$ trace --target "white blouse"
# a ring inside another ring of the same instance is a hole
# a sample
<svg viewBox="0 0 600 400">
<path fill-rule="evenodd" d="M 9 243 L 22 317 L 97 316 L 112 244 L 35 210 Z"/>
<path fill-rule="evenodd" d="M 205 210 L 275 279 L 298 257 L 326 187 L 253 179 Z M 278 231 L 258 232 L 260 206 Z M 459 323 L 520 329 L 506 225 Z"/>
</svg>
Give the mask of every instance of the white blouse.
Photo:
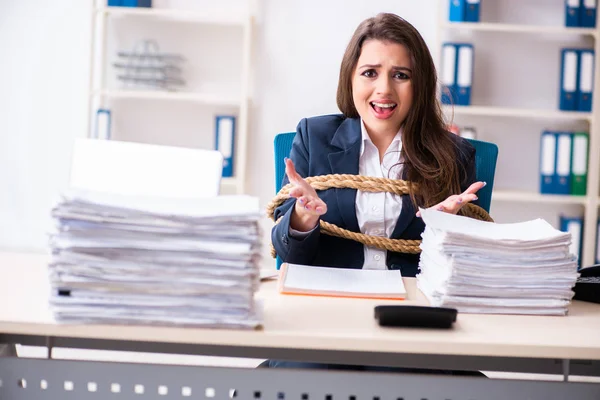
<svg viewBox="0 0 600 400">
<path fill-rule="evenodd" d="M 402 196 L 385 192 L 377 193 L 364 192 L 359 190 L 356 197 L 356 214 L 361 233 L 373 236 L 390 237 L 394 229 L 402 208 Z M 403 168 L 398 164 L 402 147 L 401 131 L 398 132 L 386 151 L 382 162 L 380 162 L 379 152 L 366 131 L 364 124 L 361 119 L 361 126 L 362 138 L 359 162 L 359 175 L 386 178 L 399 178 Z M 387 269 L 386 262 L 386 250 L 364 246 L 364 260 L 363 269 Z"/>
</svg>

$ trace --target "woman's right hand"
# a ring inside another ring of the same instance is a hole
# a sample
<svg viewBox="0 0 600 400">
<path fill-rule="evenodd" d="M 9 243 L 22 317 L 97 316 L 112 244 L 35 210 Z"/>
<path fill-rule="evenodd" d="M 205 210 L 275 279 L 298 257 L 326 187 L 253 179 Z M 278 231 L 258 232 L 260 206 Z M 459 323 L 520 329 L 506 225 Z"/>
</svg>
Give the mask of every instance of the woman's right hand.
<svg viewBox="0 0 600 400">
<path fill-rule="evenodd" d="M 293 197 L 297 199 L 294 211 L 291 217 L 290 228 L 303 232 L 311 231 L 319 222 L 319 217 L 327 212 L 327 205 L 318 196 L 315 190 L 296 172 L 295 167 L 291 159 L 285 158 L 286 169 L 286 173 L 290 182 L 293 186 L 289 194 Z"/>
</svg>

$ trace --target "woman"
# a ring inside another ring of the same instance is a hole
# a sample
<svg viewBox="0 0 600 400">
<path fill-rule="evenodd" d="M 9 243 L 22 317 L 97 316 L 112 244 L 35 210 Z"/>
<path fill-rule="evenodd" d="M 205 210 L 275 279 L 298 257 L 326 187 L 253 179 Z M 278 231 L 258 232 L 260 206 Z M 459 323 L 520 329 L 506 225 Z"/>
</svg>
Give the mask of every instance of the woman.
<svg viewBox="0 0 600 400">
<path fill-rule="evenodd" d="M 362 22 L 356 30 L 345 52 L 341 65 L 336 102 L 343 114 L 322 116 L 304 119 L 299 123 L 290 156 L 286 161 L 286 180 L 294 185 L 289 199 L 275 211 L 275 219 L 283 218 L 272 230 L 272 241 L 277 253 L 284 262 L 331 267 L 377 269 L 400 269 L 403 276 L 415 276 L 418 271 L 418 255 L 392 252 L 367 247 L 355 241 L 320 234 L 319 223 L 321 219 L 351 231 L 397 239 L 419 239 L 425 225 L 418 216 L 418 207 L 432 207 L 455 214 L 465 203 L 477 201 L 476 192 L 484 186 L 485 182 L 475 182 L 475 150 L 467 141 L 448 132 L 445 128 L 436 94 L 437 76 L 431 55 L 421 35 L 410 23 L 393 14 L 380 14 Z M 328 174 L 354 174 L 407 180 L 415 185 L 410 194 L 401 196 L 385 193 L 370 193 L 348 189 L 328 189 L 317 194 L 302 178 Z"/>
</svg>

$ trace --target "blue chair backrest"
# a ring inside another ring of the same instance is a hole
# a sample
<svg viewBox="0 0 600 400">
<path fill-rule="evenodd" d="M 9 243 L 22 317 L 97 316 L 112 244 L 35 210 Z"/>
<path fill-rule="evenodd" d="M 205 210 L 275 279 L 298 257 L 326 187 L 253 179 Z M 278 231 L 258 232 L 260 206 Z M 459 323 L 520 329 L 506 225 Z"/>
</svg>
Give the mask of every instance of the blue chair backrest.
<svg viewBox="0 0 600 400">
<path fill-rule="evenodd" d="M 497 145 L 492 143 L 473 139 L 466 139 L 475 147 L 476 153 L 476 180 L 486 182 L 486 186 L 477 193 L 479 199 L 479 203 L 482 208 L 489 212 L 490 208 L 498 151 Z M 276 135 L 274 142 L 275 170 L 275 182 L 276 194 L 281 189 L 281 185 L 285 174 L 285 166 L 284 159 L 289 156 L 295 135 L 295 131 Z"/>
</svg>

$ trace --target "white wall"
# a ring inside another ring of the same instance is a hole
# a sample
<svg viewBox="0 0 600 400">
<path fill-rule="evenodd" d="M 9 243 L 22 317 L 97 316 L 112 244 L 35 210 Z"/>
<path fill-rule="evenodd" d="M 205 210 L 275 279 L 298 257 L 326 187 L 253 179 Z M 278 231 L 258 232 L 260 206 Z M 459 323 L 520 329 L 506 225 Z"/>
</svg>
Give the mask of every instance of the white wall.
<svg viewBox="0 0 600 400">
<path fill-rule="evenodd" d="M 85 133 L 85 118 L 88 71 L 89 3 L 81 0 L 69 0 L 53 1 L 35 0 L 15 1 L 5 0 L 0 2 L 0 115 L 0 247 L 5 248 L 35 250 L 41 251 L 45 249 L 50 209 L 60 190 L 66 186 L 72 139 Z"/>
</svg>

